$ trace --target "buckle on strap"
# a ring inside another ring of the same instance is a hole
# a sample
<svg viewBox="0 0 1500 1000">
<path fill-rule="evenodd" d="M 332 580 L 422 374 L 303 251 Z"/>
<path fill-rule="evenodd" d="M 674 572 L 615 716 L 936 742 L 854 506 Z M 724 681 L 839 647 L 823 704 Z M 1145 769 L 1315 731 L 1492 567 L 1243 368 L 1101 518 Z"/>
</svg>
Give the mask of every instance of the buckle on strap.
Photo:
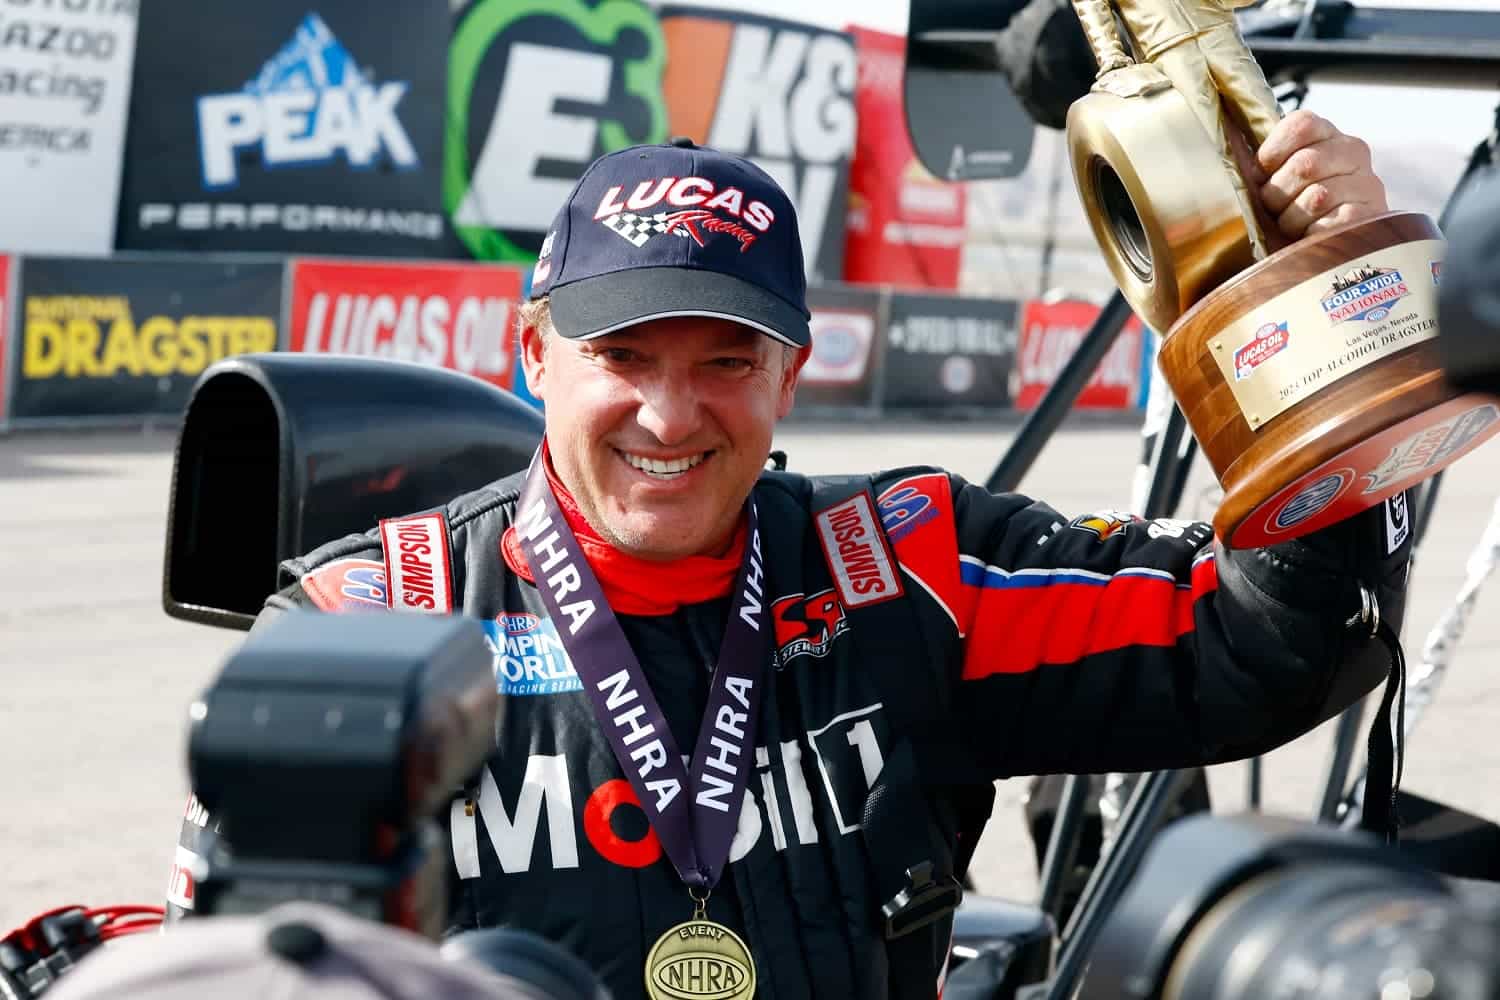
<svg viewBox="0 0 1500 1000">
<path fill-rule="evenodd" d="M 957 908 L 963 897 L 963 888 L 957 879 L 950 874 L 933 879 L 933 862 L 924 861 L 906 870 L 907 885 L 881 907 L 885 922 L 884 935 L 886 939 L 895 939 L 920 929 L 950 914 Z"/>
</svg>

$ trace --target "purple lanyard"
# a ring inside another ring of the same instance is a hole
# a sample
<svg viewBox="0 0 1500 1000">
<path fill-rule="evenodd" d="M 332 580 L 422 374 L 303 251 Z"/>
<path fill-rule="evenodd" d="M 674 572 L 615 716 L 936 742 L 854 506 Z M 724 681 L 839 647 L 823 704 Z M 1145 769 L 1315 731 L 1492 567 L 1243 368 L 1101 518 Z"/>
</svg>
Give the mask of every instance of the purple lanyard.
<svg viewBox="0 0 1500 1000">
<path fill-rule="evenodd" d="M 537 588 L 620 765 L 628 777 L 669 859 L 689 887 L 711 889 L 717 884 L 733 840 L 751 767 L 769 640 L 757 515 L 753 500 L 748 503 L 748 539 L 743 562 L 736 577 L 731 607 L 689 773 L 638 661 L 549 486 L 540 451 L 534 457 L 518 502 L 516 528 Z"/>
</svg>

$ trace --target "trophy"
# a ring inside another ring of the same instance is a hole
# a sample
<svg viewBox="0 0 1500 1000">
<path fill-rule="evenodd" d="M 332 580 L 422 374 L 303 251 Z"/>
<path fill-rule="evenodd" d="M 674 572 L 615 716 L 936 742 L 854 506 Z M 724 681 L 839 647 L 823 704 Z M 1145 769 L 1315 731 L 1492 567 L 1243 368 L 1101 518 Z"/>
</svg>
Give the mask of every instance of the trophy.
<svg viewBox="0 0 1500 1000">
<path fill-rule="evenodd" d="M 1097 240 L 1126 301 L 1163 339 L 1158 362 L 1225 494 L 1213 524 L 1222 543 L 1235 548 L 1271 545 L 1340 521 L 1429 477 L 1500 430 L 1500 409 L 1489 397 L 1462 394 L 1443 381 L 1436 345 L 1437 292 L 1445 245 L 1437 225 L 1424 214 L 1392 212 L 1302 239 L 1269 254 L 1257 199 L 1235 164 L 1234 131 L 1257 149 L 1281 117 L 1279 104 L 1238 30 L 1233 10 L 1250 0 L 1072 0 L 1100 69 L 1091 91 L 1068 109 L 1067 135 L 1074 177 Z M 1392 540 L 1406 531 L 1404 523 L 1390 526 Z"/>
</svg>

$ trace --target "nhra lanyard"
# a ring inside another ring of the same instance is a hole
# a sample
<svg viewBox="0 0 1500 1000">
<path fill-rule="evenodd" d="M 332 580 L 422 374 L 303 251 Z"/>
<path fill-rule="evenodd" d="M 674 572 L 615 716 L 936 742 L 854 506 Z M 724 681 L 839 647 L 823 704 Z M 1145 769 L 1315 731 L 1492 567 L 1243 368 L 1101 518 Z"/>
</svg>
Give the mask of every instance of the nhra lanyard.
<svg viewBox="0 0 1500 1000">
<path fill-rule="evenodd" d="M 750 769 L 769 645 L 756 507 L 748 501 L 748 541 L 732 594 L 732 604 L 696 745 L 688 770 L 638 661 L 548 483 L 543 449 L 537 450 L 519 498 L 516 528 L 538 591 L 589 698 L 592 708 L 666 853 L 696 900 L 717 884 L 729 854 Z"/>
</svg>

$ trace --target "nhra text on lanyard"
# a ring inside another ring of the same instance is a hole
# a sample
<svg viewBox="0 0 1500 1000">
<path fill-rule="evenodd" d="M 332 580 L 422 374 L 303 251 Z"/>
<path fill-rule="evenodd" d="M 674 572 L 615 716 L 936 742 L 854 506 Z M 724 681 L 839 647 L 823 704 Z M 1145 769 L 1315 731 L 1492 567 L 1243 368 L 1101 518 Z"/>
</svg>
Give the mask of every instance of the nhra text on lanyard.
<svg viewBox="0 0 1500 1000">
<path fill-rule="evenodd" d="M 538 590 L 617 759 L 631 783 L 669 859 L 687 886 L 711 890 L 718 882 L 736 830 L 751 762 L 769 644 L 757 517 L 753 500 L 748 502 L 748 534 L 744 560 L 736 576 L 731 608 L 691 764 L 687 769 L 637 658 L 549 487 L 540 449 L 532 463 L 519 500 L 516 528 Z"/>
</svg>

